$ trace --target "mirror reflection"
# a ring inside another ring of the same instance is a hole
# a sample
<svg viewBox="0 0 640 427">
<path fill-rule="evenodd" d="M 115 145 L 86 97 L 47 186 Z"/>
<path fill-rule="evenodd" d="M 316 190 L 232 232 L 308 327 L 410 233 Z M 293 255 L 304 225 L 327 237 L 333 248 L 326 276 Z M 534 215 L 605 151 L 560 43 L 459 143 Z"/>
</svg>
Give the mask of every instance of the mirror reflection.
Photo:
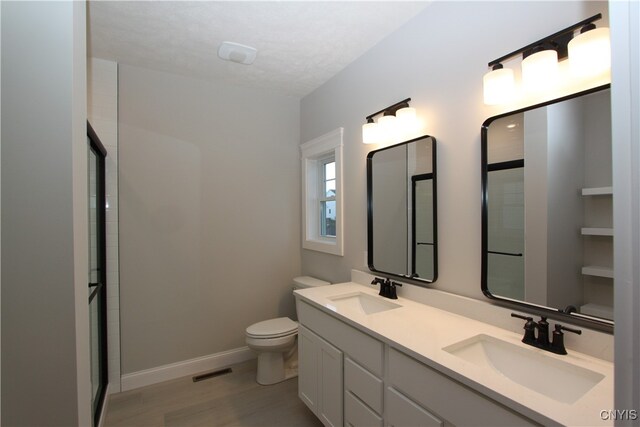
<svg viewBox="0 0 640 427">
<path fill-rule="evenodd" d="M 88 150 L 88 186 L 89 216 L 89 283 L 99 283 L 98 252 L 98 214 L 97 210 L 98 204 L 97 200 L 98 198 L 98 160 L 97 156 L 93 150 Z M 89 138 L 87 138 L 88 146 L 91 143 Z"/>
<path fill-rule="evenodd" d="M 370 152 L 367 158 L 368 230 L 368 262 L 370 270 L 418 282 L 433 282 L 437 277 L 436 175 L 436 139 L 427 135 L 403 143 Z"/>
<path fill-rule="evenodd" d="M 488 297 L 518 302 L 608 323 L 613 319 L 613 239 L 610 92 L 608 85 L 569 97 L 488 119 L 482 128 L 483 186 L 483 217 L 482 290 Z"/>
</svg>

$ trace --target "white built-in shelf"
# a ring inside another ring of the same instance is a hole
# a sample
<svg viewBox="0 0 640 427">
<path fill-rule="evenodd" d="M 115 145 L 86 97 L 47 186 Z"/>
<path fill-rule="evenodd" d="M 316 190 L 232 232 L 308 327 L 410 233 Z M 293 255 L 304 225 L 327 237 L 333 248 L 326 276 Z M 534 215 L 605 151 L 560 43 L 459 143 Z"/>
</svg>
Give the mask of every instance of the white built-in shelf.
<svg viewBox="0 0 640 427">
<path fill-rule="evenodd" d="M 598 304 L 590 303 L 580 306 L 580 313 L 591 316 L 614 320 L 613 319 L 613 308 L 611 307 Z"/>
<path fill-rule="evenodd" d="M 583 227 L 581 230 L 581 234 L 583 235 L 600 236 L 613 236 L 613 228 L 601 228 Z"/>
<path fill-rule="evenodd" d="M 613 187 L 595 187 L 593 188 L 583 188 L 582 191 L 582 195 L 585 196 L 613 195 Z"/>
<path fill-rule="evenodd" d="M 583 266 L 582 269 L 582 274 L 585 275 L 602 277 L 609 278 L 613 278 L 613 269 L 607 267 L 595 266 Z"/>
</svg>

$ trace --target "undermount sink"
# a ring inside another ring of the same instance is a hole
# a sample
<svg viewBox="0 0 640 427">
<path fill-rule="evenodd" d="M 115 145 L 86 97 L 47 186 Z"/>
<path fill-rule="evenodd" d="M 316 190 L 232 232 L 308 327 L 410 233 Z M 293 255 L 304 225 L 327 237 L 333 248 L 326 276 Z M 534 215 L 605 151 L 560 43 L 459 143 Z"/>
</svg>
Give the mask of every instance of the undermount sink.
<svg viewBox="0 0 640 427">
<path fill-rule="evenodd" d="M 578 400 L 603 379 L 604 375 L 548 355 L 542 350 L 524 348 L 488 335 L 480 334 L 443 348 L 443 350 L 480 367 L 492 370 L 514 382 L 558 401 L 570 404 Z"/>
<path fill-rule="evenodd" d="M 362 314 L 371 314 L 390 310 L 401 307 L 401 305 L 383 299 L 383 297 L 376 296 L 360 292 L 355 292 L 353 293 L 343 294 L 327 298 L 333 303 L 328 307 L 340 312 L 354 312 Z"/>
</svg>

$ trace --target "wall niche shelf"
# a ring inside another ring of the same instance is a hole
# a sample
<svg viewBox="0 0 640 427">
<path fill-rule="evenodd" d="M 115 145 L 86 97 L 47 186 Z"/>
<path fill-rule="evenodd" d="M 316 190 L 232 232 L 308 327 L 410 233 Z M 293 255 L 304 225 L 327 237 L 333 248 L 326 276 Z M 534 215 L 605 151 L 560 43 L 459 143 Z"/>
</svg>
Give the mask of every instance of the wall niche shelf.
<svg viewBox="0 0 640 427">
<path fill-rule="evenodd" d="M 587 227 L 583 227 L 581 230 L 581 234 L 587 236 L 613 236 L 613 228 L 599 228 Z"/>
<path fill-rule="evenodd" d="M 595 276 L 600 277 L 609 278 L 613 278 L 613 269 L 608 267 L 596 266 L 584 266 L 581 271 L 583 275 Z"/>
<path fill-rule="evenodd" d="M 610 265 L 611 257 L 609 246 L 614 234 L 614 229 L 610 227 L 582 227 L 581 234 L 585 237 L 584 244 L 585 250 L 588 254 L 581 271 L 585 288 L 585 299 L 584 304 L 580 306 L 579 312 L 585 315 L 613 320 L 612 296 L 614 281 L 614 273 L 613 268 L 605 266 Z M 585 207 L 588 212 L 584 219 L 590 223 L 603 224 L 611 223 L 612 217 L 612 208 L 611 203 L 613 196 L 613 186 L 603 186 L 601 187 L 585 187 L 581 189 L 581 194 L 584 199 Z"/>
<path fill-rule="evenodd" d="M 582 196 L 596 196 L 613 195 L 613 188 L 611 187 L 595 187 L 591 188 L 583 188 L 582 191 Z"/>
</svg>

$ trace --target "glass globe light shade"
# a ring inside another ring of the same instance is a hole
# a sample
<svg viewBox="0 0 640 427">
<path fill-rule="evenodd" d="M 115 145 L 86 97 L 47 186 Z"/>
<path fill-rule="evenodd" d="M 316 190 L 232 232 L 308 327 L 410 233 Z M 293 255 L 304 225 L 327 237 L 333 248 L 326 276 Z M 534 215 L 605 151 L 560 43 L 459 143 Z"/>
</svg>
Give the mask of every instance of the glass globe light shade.
<svg viewBox="0 0 640 427">
<path fill-rule="evenodd" d="M 557 84 L 558 78 L 558 58 L 556 50 L 543 50 L 529 56 L 522 61 L 522 77 L 524 89 L 528 92 L 537 92 L 546 91 L 553 88 Z"/>
<path fill-rule="evenodd" d="M 396 116 L 392 115 L 381 116 L 379 120 L 378 118 L 378 123 L 380 135 L 381 142 L 390 142 L 395 140 L 396 134 L 397 120 Z"/>
<path fill-rule="evenodd" d="M 379 142 L 379 132 L 378 125 L 373 122 L 363 124 L 362 129 L 362 136 L 364 144 L 375 144 Z"/>
<path fill-rule="evenodd" d="M 416 136 L 418 125 L 415 108 L 409 107 L 404 107 L 396 111 L 396 115 L 398 126 L 399 139 L 403 140 L 407 140 L 412 138 Z"/>
<path fill-rule="evenodd" d="M 490 71 L 483 76 L 484 102 L 487 105 L 494 105 L 507 104 L 513 100 L 515 93 L 515 82 L 513 70 L 508 68 L 501 68 Z"/>
<path fill-rule="evenodd" d="M 415 108 L 409 107 L 403 107 L 405 108 L 398 109 L 396 112 L 396 117 L 400 123 L 404 124 L 405 123 L 410 124 L 415 121 L 416 117 L 416 112 Z"/>
<path fill-rule="evenodd" d="M 609 28 L 603 27 L 587 31 L 577 36 L 570 41 L 568 45 L 569 63 L 570 73 L 577 78 L 585 78 L 597 76 L 610 70 L 611 64 L 611 56 L 610 33 Z"/>
</svg>

